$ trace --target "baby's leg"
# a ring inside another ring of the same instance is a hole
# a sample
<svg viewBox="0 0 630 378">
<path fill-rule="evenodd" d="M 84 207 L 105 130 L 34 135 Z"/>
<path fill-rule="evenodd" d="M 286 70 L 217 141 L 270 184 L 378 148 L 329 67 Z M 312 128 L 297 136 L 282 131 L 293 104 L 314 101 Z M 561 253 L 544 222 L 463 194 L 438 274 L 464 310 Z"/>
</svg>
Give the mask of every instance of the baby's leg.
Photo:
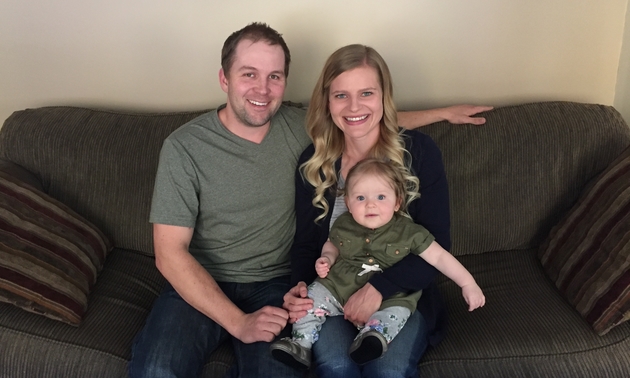
<svg viewBox="0 0 630 378">
<path fill-rule="evenodd" d="M 357 338 L 363 333 L 374 330 L 383 335 L 389 344 L 400 331 L 411 314 L 410 310 L 401 306 L 393 306 L 378 311 L 373 314 L 357 336 Z"/>
<path fill-rule="evenodd" d="M 381 357 L 387 350 L 387 346 L 401 330 L 411 313 L 409 309 L 399 306 L 392 306 L 376 312 L 369 319 L 365 326 L 361 330 L 351 345 L 349 350 L 350 358 L 358 364 L 362 365 Z"/>
<path fill-rule="evenodd" d="M 284 338 L 272 343 L 270 347 L 272 355 L 277 360 L 301 370 L 309 370 L 311 363 L 311 351 L 313 343 L 317 341 L 322 324 L 325 322 L 326 316 L 335 316 L 343 314 L 343 308 L 326 287 L 317 282 L 315 282 L 308 287 L 308 296 L 314 300 L 313 309 L 309 310 L 306 316 L 300 319 L 293 325 L 292 338 Z"/>
<path fill-rule="evenodd" d="M 343 308 L 326 287 L 315 280 L 308 288 L 308 297 L 314 300 L 313 308 L 307 312 L 307 315 L 297 321 L 293 326 L 292 337 L 295 342 L 306 348 L 311 349 L 313 343 L 317 341 L 321 327 L 325 320 L 326 316 L 337 316 L 343 314 Z"/>
</svg>

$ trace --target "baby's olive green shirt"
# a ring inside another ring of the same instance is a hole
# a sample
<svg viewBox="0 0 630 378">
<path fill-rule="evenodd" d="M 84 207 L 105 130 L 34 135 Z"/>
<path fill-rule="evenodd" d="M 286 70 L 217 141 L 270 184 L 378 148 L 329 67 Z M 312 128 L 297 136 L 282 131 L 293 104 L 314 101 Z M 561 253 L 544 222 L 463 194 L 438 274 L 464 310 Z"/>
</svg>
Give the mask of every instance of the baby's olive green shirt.
<svg viewBox="0 0 630 378">
<path fill-rule="evenodd" d="M 373 274 L 379 274 L 379 272 L 371 272 L 358 276 L 364 269 L 363 264 L 372 266 L 376 264 L 384 270 L 393 265 L 410 253 L 419 254 L 426 250 L 435 238 L 421 225 L 414 223 L 411 219 L 397 214 L 385 225 L 376 229 L 369 229 L 357 223 L 348 211 L 337 218 L 331 230 L 329 238 L 341 252 L 337 260 L 330 270 L 326 278 L 317 278 L 335 297 L 343 306 L 352 294 L 365 285 Z M 422 291 L 411 293 L 398 293 L 382 302 L 381 309 L 394 306 L 403 306 L 414 312 Z"/>
</svg>

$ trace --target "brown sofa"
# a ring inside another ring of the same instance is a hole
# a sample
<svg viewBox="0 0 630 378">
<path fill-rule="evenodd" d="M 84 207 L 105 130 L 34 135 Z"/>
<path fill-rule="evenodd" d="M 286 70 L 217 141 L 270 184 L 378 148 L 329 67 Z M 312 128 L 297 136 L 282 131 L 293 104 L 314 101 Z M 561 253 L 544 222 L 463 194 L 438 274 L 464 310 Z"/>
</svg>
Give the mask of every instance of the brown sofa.
<svg viewBox="0 0 630 378">
<path fill-rule="evenodd" d="M 421 377 L 630 377 L 630 325 L 626 323 L 599 337 L 560 293 L 541 267 L 537 249 L 589 184 L 630 142 L 630 130 L 613 107 L 565 102 L 546 102 L 503 107 L 488 113 L 486 126 L 436 124 L 421 129 L 433 137 L 442 150 L 450 187 L 452 219 L 453 253 L 472 272 L 488 298 L 486 306 L 469 314 L 456 285 L 440 278 L 440 287 L 448 304 L 449 326 L 447 338 L 437 347 L 428 351 L 419 364 Z M 155 268 L 148 215 L 159 150 L 166 135 L 202 112 L 138 114 L 68 107 L 50 107 L 17 111 L 8 118 L 0 131 L 0 169 L 36 186 L 92 222 L 112 241 L 114 248 L 107 256 L 103 269 L 89 295 L 88 309 L 78 328 L 25 311 L 10 304 L 0 303 L 0 376 L 11 377 L 125 377 L 132 342 L 165 281 Z M 234 360 L 228 343 L 213 353 L 204 370 L 204 377 L 222 377 Z"/>
</svg>

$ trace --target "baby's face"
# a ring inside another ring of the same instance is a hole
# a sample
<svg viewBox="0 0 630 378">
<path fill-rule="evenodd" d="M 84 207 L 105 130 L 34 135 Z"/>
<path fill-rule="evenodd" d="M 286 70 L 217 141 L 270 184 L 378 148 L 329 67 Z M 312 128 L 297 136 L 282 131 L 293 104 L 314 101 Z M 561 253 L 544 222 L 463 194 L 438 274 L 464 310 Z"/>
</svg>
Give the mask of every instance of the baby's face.
<svg viewBox="0 0 630 378">
<path fill-rule="evenodd" d="M 355 221 L 365 227 L 373 229 L 383 226 L 391 220 L 394 214 L 400 208 L 400 203 L 397 198 L 394 190 L 387 181 L 378 176 L 372 175 L 363 175 L 354 178 L 348 187 L 348 192 L 345 198 L 346 204 Z"/>
</svg>

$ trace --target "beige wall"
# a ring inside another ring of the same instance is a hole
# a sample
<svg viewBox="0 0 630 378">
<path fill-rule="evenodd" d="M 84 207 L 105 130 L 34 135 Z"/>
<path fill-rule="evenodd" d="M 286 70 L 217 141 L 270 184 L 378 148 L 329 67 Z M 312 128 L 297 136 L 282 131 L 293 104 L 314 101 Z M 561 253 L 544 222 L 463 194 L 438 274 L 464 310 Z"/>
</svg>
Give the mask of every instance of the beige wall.
<svg viewBox="0 0 630 378">
<path fill-rule="evenodd" d="M 618 109 L 628 124 L 630 124 L 630 7 L 627 7 L 625 25 L 622 49 L 618 72 L 616 92 L 613 105 Z"/>
<path fill-rule="evenodd" d="M 387 60 L 394 75 L 397 103 L 402 108 L 421 108 L 465 102 L 499 105 L 542 100 L 564 100 L 616 104 L 615 94 L 628 105 L 630 81 L 627 74 L 630 63 L 628 40 L 621 55 L 628 0 L 440 0 L 345 0 L 236 0 L 217 2 L 197 0 L 54 0 L 1 0 L 0 5 L 0 119 L 5 119 L 13 110 L 49 105 L 78 105 L 146 110 L 175 110 L 213 107 L 225 101 L 225 95 L 218 86 L 219 52 L 224 39 L 233 31 L 252 21 L 264 21 L 283 33 L 294 55 L 286 99 L 306 101 L 325 59 L 334 49 L 349 43 L 364 43 L 375 47 Z"/>
</svg>

